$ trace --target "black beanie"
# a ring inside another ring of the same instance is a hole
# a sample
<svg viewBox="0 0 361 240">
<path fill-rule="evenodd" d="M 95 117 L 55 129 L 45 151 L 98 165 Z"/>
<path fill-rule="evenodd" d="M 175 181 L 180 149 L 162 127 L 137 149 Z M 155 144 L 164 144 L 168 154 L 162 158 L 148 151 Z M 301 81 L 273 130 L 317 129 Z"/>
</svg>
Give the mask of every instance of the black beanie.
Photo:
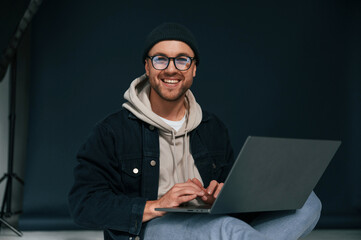
<svg viewBox="0 0 361 240">
<path fill-rule="evenodd" d="M 181 41 L 185 43 L 190 46 L 193 51 L 195 55 L 196 63 L 197 67 L 199 64 L 199 52 L 196 40 L 193 34 L 185 26 L 175 23 L 163 23 L 150 32 L 146 39 L 143 53 L 143 57 L 142 59 L 144 63 L 150 49 L 157 43 L 161 41 L 168 40 L 176 40 Z"/>
</svg>

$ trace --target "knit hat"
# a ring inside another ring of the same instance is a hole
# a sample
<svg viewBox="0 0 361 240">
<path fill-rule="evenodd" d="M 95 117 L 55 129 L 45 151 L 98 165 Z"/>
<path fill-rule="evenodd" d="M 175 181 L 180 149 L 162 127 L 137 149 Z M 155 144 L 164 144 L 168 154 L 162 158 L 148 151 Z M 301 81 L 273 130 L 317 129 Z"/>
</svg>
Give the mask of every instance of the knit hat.
<svg viewBox="0 0 361 240">
<path fill-rule="evenodd" d="M 196 40 L 193 34 L 184 26 L 180 24 L 174 23 L 163 23 L 151 31 L 145 40 L 145 44 L 143 53 L 143 57 L 142 59 L 144 63 L 150 49 L 157 43 L 161 41 L 168 40 L 176 40 L 181 41 L 187 44 L 193 51 L 195 55 L 196 63 L 197 67 L 199 64 L 199 52 Z"/>
</svg>

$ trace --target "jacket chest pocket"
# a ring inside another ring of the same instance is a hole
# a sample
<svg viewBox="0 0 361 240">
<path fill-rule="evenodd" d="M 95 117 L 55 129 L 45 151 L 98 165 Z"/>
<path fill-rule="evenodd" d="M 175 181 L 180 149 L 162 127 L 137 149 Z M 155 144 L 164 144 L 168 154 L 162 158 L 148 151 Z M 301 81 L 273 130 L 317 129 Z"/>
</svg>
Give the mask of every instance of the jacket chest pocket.
<svg viewBox="0 0 361 240">
<path fill-rule="evenodd" d="M 138 195 L 140 192 L 141 187 L 142 165 L 142 160 L 140 157 L 138 158 L 123 159 L 120 166 L 121 176 L 122 185 L 124 186 L 123 191 L 128 194 L 133 194 Z"/>
</svg>

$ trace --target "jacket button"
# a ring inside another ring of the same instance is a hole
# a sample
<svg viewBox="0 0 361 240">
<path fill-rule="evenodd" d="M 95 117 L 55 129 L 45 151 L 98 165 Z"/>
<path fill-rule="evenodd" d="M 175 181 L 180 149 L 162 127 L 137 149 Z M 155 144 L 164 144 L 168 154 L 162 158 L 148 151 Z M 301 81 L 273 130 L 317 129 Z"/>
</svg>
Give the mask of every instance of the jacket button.
<svg viewBox="0 0 361 240">
<path fill-rule="evenodd" d="M 156 161 L 155 160 L 151 160 L 150 163 L 150 165 L 154 167 L 155 165 L 156 167 Z"/>
<path fill-rule="evenodd" d="M 139 171 L 138 168 L 134 168 L 133 171 L 134 174 L 138 174 Z"/>
<path fill-rule="evenodd" d="M 154 130 L 154 126 L 152 125 L 150 125 L 149 128 L 152 132 Z"/>
<path fill-rule="evenodd" d="M 136 235 L 135 240 L 140 240 L 140 238 L 141 237 L 137 236 Z"/>
</svg>

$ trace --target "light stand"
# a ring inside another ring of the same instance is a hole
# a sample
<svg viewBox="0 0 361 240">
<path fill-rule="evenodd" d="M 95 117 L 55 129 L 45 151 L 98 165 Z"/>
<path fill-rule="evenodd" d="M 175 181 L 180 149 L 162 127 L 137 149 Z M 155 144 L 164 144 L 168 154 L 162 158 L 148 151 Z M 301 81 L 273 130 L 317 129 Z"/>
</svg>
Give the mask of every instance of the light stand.
<svg viewBox="0 0 361 240">
<path fill-rule="evenodd" d="M 10 91 L 10 111 L 9 118 L 10 122 L 9 127 L 9 141 L 8 164 L 8 170 L 0 180 L 0 184 L 4 181 L 6 181 L 5 191 L 0 214 L 0 231 L 2 223 L 19 236 L 22 236 L 22 233 L 8 223 L 4 218 L 12 216 L 14 214 L 21 213 L 21 211 L 16 212 L 12 212 L 11 204 L 13 180 L 16 180 L 24 186 L 24 181 L 17 176 L 13 171 L 14 155 L 15 120 L 16 116 L 15 114 L 16 92 L 16 70 L 17 63 L 16 54 L 18 46 L 24 33 L 43 0 L 30 0 L 29 5 L 19 23 L 14 35 L 11 40 L 8 46 L 0 56 L 0 82 L 2 81 L 10 62 L 11 62 Z"/>
<path fill-rule="evenodd" d="M 4 181 L 6 181 L 6 184 L 4 196 L 1 209 L 0 218 L 0 222 L 9 228 L 19 236 L 22 236 L 22 233 L 8 223 L 3 217 L 9 217 L 13 215 L 22 212 L 20 211 L 16 212 L 12 212 L 11 206 L 12 192 L 13 181 L 14 179 L 24 185 L 24 181 L 17 176 L 13 171 L 14 157 L 15 124 L 16 116 L 15 110 L 16 104 L 16 63 L 17 59 L 15 54 L 11 65 L 10 80 L 10 111 L 9 118 L 10 122 L 9 129 L 8 167 L 8 170 L 0 180 L 0 185 Z"/>
</svg>

